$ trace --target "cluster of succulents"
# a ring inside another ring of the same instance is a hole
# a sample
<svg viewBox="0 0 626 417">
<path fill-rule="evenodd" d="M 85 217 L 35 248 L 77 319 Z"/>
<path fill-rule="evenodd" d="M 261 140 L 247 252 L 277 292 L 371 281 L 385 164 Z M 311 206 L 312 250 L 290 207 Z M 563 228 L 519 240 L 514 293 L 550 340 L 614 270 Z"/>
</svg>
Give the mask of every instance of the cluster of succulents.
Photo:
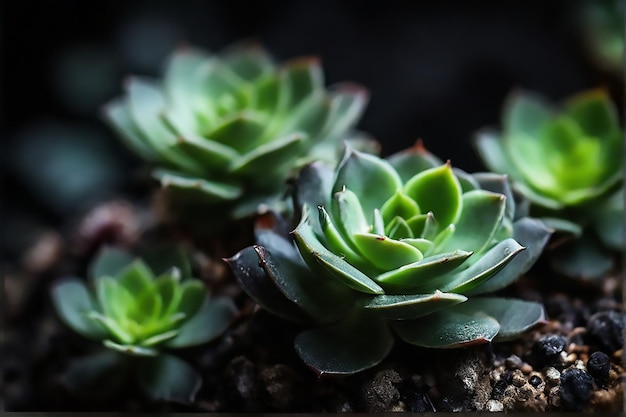
<svg viewBox="0 0 626 417">
<path fill-rule="evenodd" d="M 544 310 L 540 303 L 487 295 L 506 287 L 532 268 L 555 230 L 572 238 L 553 255 L 554 266 L 569 275 L 602 276 L 612 264 L 611 251 L 623 249 L 622 132 L 615 107 L 605 92 L 598 89 L 572 97 L 559 112 L 537 95 L 515 92 L 505 106 L 502 133 L 484 129 L 477 137 L 477 148 L 491 172 L 470 174 L 430 154 L 421 143 L 383 159 L 376 155 L 377 143 L 353 129 L 368 99 L 364 89 L 349 83 L 326 89 L 318 60 L 296 59 L 279 66 L 259 47 L 237 45 L 215 56 L 190 48 L 178 50 L 169 61 L 162 81 L 133 78 L 126 85 L 127 95 L 106 105 L 105 117 L 134 152 L 154 165 L 153 175 L 170 191 L 170 199 L 212 210 L 218 223 L 256 214 L 255 243 L 225 260 L 244 291 L 267 311 L 308 326 L 295 338 L 295 350 L 306 364 L 320 374 L 352 374 L 375 366 L 388 355 L 396 339 L 425 348 L 452 348 L 510 340 L 544 322 Z M 106 249 L 92 263 L 88 282 L 75 278 L 62 280 L 53 287 L 52 298 L 62 320 L 75 331 L 110 348 L 75 362 L 68 371 L 69 383 L 81 384 L 87 373 L 98 375 L 115 367 L 124 375 L 129 358 L 135 359 L 134 374 L 141 386 L 154 397 L 187 401 L 197 392 L 200 378 L 190 365 L 166 351 L 209 342 L 224 332 L 236 310 L 231 299 L 212 299 L 202 282 L 193 279 L 185 256 L 158 256 L 145 263 L 120 250 Z M 285 191 L 291 177 L 291 196 Z"/>
<path fill-rule="evenodd" d="M 295 243 L 276 227 L 266 227 L 278 221 L 261 221 L 257 228 L 257 245 L 246 248 L 228 260 L 243 289 L 263 307 L 286 318 L 307 320 L 314 323 L 314 328 L 303 331 L 295 339 L 295 347 L 304 362 L 319 373 L 348 374 L 364 370 L 382 361 L 393 345 L 393 332 L 407 342 L 423 347 L 448 348 L 508 339 L 517 336 L 543 320 L 543 309 L 539 303 L 503 298 L 478 296 L 504 287 L 514 281 L 534 263 L 551 233 L 539 220 L 516 216 L 515 203 L 505 177 L 488 173 L 471 175 L 439 161 L 421 146 L 417 146 L 384 159 L 349 149 L 336 171 L 316 162 L 304 168 L 296 184 L 296 206 L 302 209 L 301 220 L 293 232 Z"/>
<path fill-rule="evenodd" d="M 322 69 L 316 58 L 297 58 L 278 66 L 260 46 L 239 43 L 218 54 L 209 54 L 197 49 L 185 48 L 174 53 L 168 63 L 162 80 L 151 80 L 139 77 L 130 78 L 126 84 L 126 95 L 107 104 L 104 109 L 105 117 L 132 151 L 144 159 L 157 165 L 152 174 L 175 196 L 175 200 L 203 204 L 222 205 L 226 213 L 236 218 L 243 217 L 280 203 L 285 180 L 301 166 L 312 160 L 324 160 L 334 165 L 341 156 L 342 140 L 348 140 L 366 147 L 374 143 L 363 135 L 351 130 L 368 102 L 365 88 L 349 83 L 341 83 L 325 89 Z"/>
<path fill-rule="evenodd" d="M 615 253 L 624 249 L 623 222 L 624 195 L 622 190 L 624 141 L 617 110 L 605 90 L 598 89 L 580 93 L 567 99 L 560 110 L 535 93 L 517 92 L 511 95 L 505 105 L 501 132 L 483 130 L 478 135 L 476 143 L 481 157 L 491 171 L 508 175 L 515 189 L 531 202 L 531 214 L 542 218 L 546 224 L 556 230 L 569 233 L 573 240 L 557 249 L 552 258 L 553 267 L 567 275 L 594 278 L 603 276 L 612 266 Z"/>
<path fill-rule="evenodd" d="M 78 333 L 90 339 L 102 342 L 104 346 L 122 354 L 147 358 L 137 362 L 139 368 L 134 376 L 142 387 L 153 397 L 184 400 L 193 397 L 199 386 L 200 378 L 190 365 L 164 351 L 183 348 L 209 342 L 219 336 L 227 327 L 235 312 L 233 301 L 224 297 L 212 299 L 204 284 L 199 280 L 191 278 L 189 264 L 185 256 L 178 250 L 158 250 L 153 256 L 152 268 L 141 259 L 135 259 L 130 253 L 114 248 L 104 248 L 90 266 L 88 283 L 78 278 L 67 278 L 56 283 L 52 290 L 52 299 L 61 318 L 67 325 Z M 70 386 L 75 373 L 83 374 L 85 368 L 92 368 L 91 373 L 105 372 L 116 365 L 121 367 L 122 357 L 106 352 L 82 360 L 74 371 L 68 374 Z"/>
</svg>

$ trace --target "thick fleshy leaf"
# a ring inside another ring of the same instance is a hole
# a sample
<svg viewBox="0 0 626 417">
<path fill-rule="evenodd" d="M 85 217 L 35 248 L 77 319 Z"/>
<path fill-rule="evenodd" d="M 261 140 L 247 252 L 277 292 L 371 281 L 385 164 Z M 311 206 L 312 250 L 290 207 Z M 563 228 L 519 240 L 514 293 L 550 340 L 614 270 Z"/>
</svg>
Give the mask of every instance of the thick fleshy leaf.
<svg viewBox="0 0 626 417">
<path fill-rule="evenodd" d="M 393 195 L 393 196 L 386 201 L 380 209 L 382 215 L 385 223 L 391 221 L 394 217 L 398 216 L 405 219 L 408 219 L 416 215 L 420 214 L 420 208 L 414 200 L 410 198 L 399 188 Z"/>
<path fill-rule="evenodd" d="M 86 314 L 87 318 L 91 319 L 101 325 L 106 329 L 110 336 L 114 338 L 118 341 L 124 344 L 131 344 L 135 341 L 133 336 L 124 328 L 122 328 L 118 322 L 112 318 L 104 315 L 97 311 L 92 311 Z"/>
<path fill-rule="evenodd" d="M 383 236 L 366 233 L 357 233 L 352 235 L 352 239 L 360 253 L 374 265 L 381 270 L 392 270 L 411 263 L 417 262 L 423 259 L 423 254 L 416 248 L 406 243 Z"/>
<path fill-rule="evenodd" d="M 395 169 L 399 175 L 403 183 L 407 182 L 418 173 L 441 165 L 444 162 L 425 149 L 422 140 L 418 140 L 412 147 L 403 150 L 389 156 L 386 159 Z"/>
<path fill-rule="evenodd" d="M 558 233 L 565 233 L 571 235 L 574 237 L 580 237 L 583 233 L 582 226 L 574 222 L 570 221 L 566 219 L 550 217 L 542 217 L 540 219 L 548 229 L 551 229 Z"/>
<path fill-rule="evenodd" d="M 373 215 L 374 209 L 380 209 L 382 206 L 402 185 L 401 179 L 390 164 L 375 156 L 366 154 L 350 149 L 346 149 L 346 154 L 337 170 L 337 174 L 333 188 L 335 192 L 346 188 L 354 192 L 358 197 L 364 213 L 368 218 Z M 376 184 L 375 188 L 372 184 Z"/>
<path fill-rule="evenodd" d="M 126 317 L 130 306 L 134 305 L 134 298 L 135 294 L 131 294 L 130 292 L 120 285 L 116 278 L 105 276 L 103 277 L 99 277 L 96 281 L 96 293 L 99 306 L 102 310 L 104 315 L 111 319 L 118 322 L 124 320 Z"/>
<path fill-rule="evenodd" d="M 140 293 L 134 293 L 134 299 L 133 308 L 127 308 L 127 317 L 136 321 L 142 327 L 147 324 L 157 321 L 163 312 L 164 308 L 162 299 L 160 297 L 159 293 L 156 292 L 154 286 L 150 286 Z"/>
<path fill-rule="evenodd" d="M 370 229 L 370 225 L 366 218 L 366 215 L 358 196 L 351 189 L 344 189 L 335 193 L 331 205 L 331 211 L 333 218 L 337 223 L 338 228 L 342 231 L 347 240 L 352 242 L 352 234 L 368 232 Z"/>
<path fill-rule="evenodd" d="M 183 136 L 179 136 L 174 146 L 191 158 L 195 158 L 205 166 L 207 171 L 212 172 L 225 169 L 231 161 L 240 157 L 240 154 L 231 147 L 215 141 L 206 139 L 192 134 L 186 134 Z"/>
<path fill-rule="evenodd" d="M 98 277 L 105 276 L 115 276 L 123 269 L 130 265 L 134 261 L 134 257 L 129 253 L 121 249 L 109 246 L 103 246 L 94 257 L 94 261 L 88 266 L 88 275 L 91 280 Z"/>
<path fill-rule="evenodd" d="M 292 109 L 308 97 L 314 92 L 323 88 L 324 81 L 322 70 L 318 58 L 299 58 L 285 63 L 282 69 L 283 75 L 288 81 L 287 85 L 290 92 L 290 98 L 288 108 Z"/>
<path fill-rule="evenodd" d="M 146 358 L 141 361 L 137 376 L 138 381 L 140 386 L 150 398 L 157 400 L 175 401 L 182 403 L 191 403 L 193 400 L 201 385 L 202 380 L 199 374 L 188 364 L 182 360 L 172 355 L 162 354 L 155 358 Z"/>
<path fill-rule="evenodd" d="M 484 190 L 504 195 L 506 197 L 505 204 L 506 202 L 505 214 L 508 219 L 513 220 L 515 215 L 516 208 L 512 189 L 508 180 L 507 175 L 502 175 L 489 172 L 484 172 L 480 173 L 475 173 L 471 175 L 476 181 L 479 187 Z"/>
<path fill-rule="evenodd" d="M 479 184 L 474 177 L 474 176 L 454 166 L 453 173 L 457 178 L 461 187 L 462 193 L 466 193 L 473 190 L 479 189 L 481 188 Z"/>
<path fill-rule="evenodd" d="M 367 265 L 368 261 L 355 251 L 343 237 L 332 221 L 329 214 L 326 212 L 325 207 L 318 207 L 319 213 L 319 220 L 328 248 L 334 253 L 340 256 L 345 257 L 348 262 L 357 267 L 361 265 Z"/>
<path fill-rule="evenodd" d="M 233 200 L 241 196 L 243 191 L 240 186 L 202 179 L 161 169 L 153 170 L 153 176 L 160 181 L 163 187 L 183 191 L 186 193 L 196 193 L 204 198 L 208 201 L 216 201 Z"/>
<path fill-rule="evenodd" d="M 479 253 L 483 251 L 487 245 L 491 243 L 492 238 L 500 226 L 504 215 L 505 205 L 505 196 L 487 191 L 483 190 L 473 190 L 462 195 L 462 205 L 463 209 L 459 218 L 455 224 L 455 232 L 439 250 L 450 251 L 457 249 Z"/>
<path fill-rule="evenodd" d="M 280 171 L 286 163 L 290 162 L 292 157 L 304 140 L 304 136 L 299 133 L 294 133 L 287 136 L 280 138 L 259 146 L 251 150 L 237 159 L 232 161 L 228 169 L 232 173 L 247 175 L 257 175 L 268 167 L 272 167 L 272 170 Z"/>
<path fill-rule="evenodd" d="M 175 151 L 172 147 L 176 142 L 176 136 L 170 131 L 166 127 L 161 118 L 161 115 L 165 107 L 165 101 L 162 93 L 158 87 L 153 83 L 141 78 L 134 77 L 130 79 L 126 85 L 129 101 L 129 105 L 130 113 L 139 131 L 143 136 L 145 142 L 149 144 L 162 159 L 188 171 L 201 174 L 204 171 L 199 163 L 183 154 Z"/>
<path fill-rule="evenodd" d="M 154 279 L 154 275 L 151 269 L 141 260 L 136 260 L 130 265 L 117 273 L 116 277 L 118 284 L 128 291 L 131 295 L 135 297 L 149 288 L 153 286 Z"/>
<path fill-rule="evenodd" d="M 434 313 L 434 312 L 466 301 L 467 297 L 459 294 L 449 293 L 444 293 L 437 291 L 431 294 L 399 295 L 380 295 L 361 300 L 358 304 L 361 308 L 372 311 L 379 315 L 388 319 L 413 319 L 425 316 Z"/>
<path fill-rule="evenodd" d="M 390 292 L 397 293 L 420 290 L 420 292 L 427 293 L 433 292 L 436 288 L 433 282 L 440 283 L 440 277 L 459 267 L 473 253 L 462 251 L 455 251 L 455 252 L 439 254 L 428 257 L 422 260 L 385 273 L 376 277 L 376 281 L 380 283 Z"/>
<path fill-rule="evenodd" d="M 495 297 L 479 297 L 469 299 L 464 305 L 455 307 L 456 312 L 463 312 L 467 314 L 485 314 L 497 320 L 500 325 L 500 329 L 494 341 L 505 341 L 513 339 L 533 328 L 546 323 L 544 310 L 542 305 L 535 302 L 516 299 Z"/>
<path fill-rule="evenodd" d="M 488 343 L 496 337 L 500 328 L 498 321 L 486 315 L 461 313 L 454 310 L 466 303 L 462 303 L 434 313 L 425 318 L 413 320 L 402 320 L 393 322 L 393 327 L 399 337 L 411 344 L 429 348 L 455 348 Z"/>
<path fill-rule="evenodd" d="M 613 265 L 614 259 L 614 255 L 604 248 L 595 236 L 583 235 L 582 237 L 566 243 L 555 249 L 550 258 L 552 269 L 573 278 L 584 279 L 600 279 L 606 275 Z"/>
<path fill-rule="evenodd" d="M 130 114 L 128 103 L 128 99 L 125 98 L 121 99 L 116 99 L 106 104 L 102 110 L 104 118 L 118 134 L 128 147 L 142 158 L 151 161 L 158 161 L 162 159 L 149 142 L 145 140 L 142 134 L 138 129 Z"/>
<path fill-rule="evenodd" d="M 370 368 L 378 364 L 387 356 L 393 345 L 393 336 L 385 320 L 379 317 L 356 311 L 338 323 L 329 326 L 307 330 L 299 334 L 295 340 L 295 347 L 298 354 L 305 363 L 320 375 L 328 374 L 339 375 L 350 375 Z"/>
<path fill-rule="evenodd" d="M 261 266 L 283 294 L 290 300 L 296 304 L 312 317 L 321 322 L 333 322 L 343 317 L 352 306 L 355 297 L 353 291 L 331 277 L 320 276 L 313 273 L 302 263 L 296 264 L 278 256 L 274 256 L 264 248 L 260 246 L 253 246 L 259 257 Z"/>
<path fill-rule="evenodd" d="M 165 346 L 169 348 L 179 348 L 198 345 L 209 342 L 217 337 L 225 331 L 235 314 L 237 310 L 232 300 L 225 297 L 211 299 L 207 296 L 199 310 L 188 320 L 183 323 L 178 329 L 178 334 L 173 338 L 166 342 Z"/>
<path fill-rule="evenodd" d="M 474 295 L 477 294 L 489 293 L 505 287 L 512 283 L 531 268 L 543 252 L 543 250 L 551 235 L 552 231 L 546 228 L 540 220 L 531 218 L 523 218 L 516 221 L 513 225 L 513 235 L 516 241 L 527 249 L 519 253 L 499 272 L 489 280 L 465 293 Z"/>
<path fill-rule="evenodd" d="M 175 311 L 183 313 L 188 317 L 192 317 L 201 307 L 207 295 L 207 287 L 199 280 L 188 280 L 180 283 L 181 297 L 178 307 Z"/>
<path fill-rule="evenodd" d="M 500 271 L 519 253 L 525 249 L 525 248 L 512 238 L 500 242 L 481 256 L 470 267 L 458 272 L 453 272 L 442 278 L 442 285 L 438 288 L 444 292 L 451 292 L 462 293 L 466 292 L 491 278 Z"/>
<path fill-rule="evenodd" d="M 246 153 L 255 149 L 258 144 L 260 136 L 264 129 L 264 124 L 259 118 L 254 116 L 250 113 L 241 113 L 233 116 L 223 122 L 220 126 L 209 132 L 204 135 L 210 140 L 223 144 L 234 149 L 240 153 Z"/>
<path fill-rule="evenodd" d="M 222 52 L 222 60 L 232 71 L 244 80 L 251 81 L 263 75 L 271 72 L 274 68 L 274 64 L 272 58 L 267 54 L 263 48 L 258 45 L 251 43 L 240 43 L 231 46 Z"/>
<path fill-rule="evenodd" d="M 298 321 L 305 321 L 309 318 L 297 305 L 285 297 L 265 271 L 259 264 L 260 260 L 259 256 L 254 247 L 250 246 L 242 250 L 230 258 L 224 260 L 228 264 L 241 287 L 255 302 L 269 312 L 289 320 Z M 291 276 L 295 276 L 292 270 L 288 269 L 289 264 L 285 263 L 282 267 L 287 275 Z"/>
<path fill-rule="evenodd" d="M 383 289 L 365 274 L 346 262 L 346 261 L 331 252 L 320 243 L 307 221 L 308 214 L 303 212 L 303 219 L 293 232 L 300 251 L 306 263 L 312 268 L 317 270 L 321 269 L 329 273 L 350 287 L 360 292 L 372 294 L 380 294 L 384 293 Z"/>
<path fill-rule="evenodd" d="M 61 378 L 62 383 L 73 392 L 84 394 L 98 396 L 102 395 L 104 397 L 119 392 L 119 388 L 124 387 L 124 382 L 128 377 L 128 373 L 132 372 L 132 368 L 128 366 L 125 356 L 116 351 L 108 349 L 103 349 L 95 353 L 70 360 L 69 364 Z"/>
<path fill-rule="evenodd" d="M 175 313 L 178 305 L 180 301 L 181 293 L 179 286 L 180 278 L 180 273 L 176 273 L 177 269 L 173 269 L 170 273 L 166 273 L 155 280 L 154 285 L 154 290 L 161 300 L 162 304 L 162 316 L 167 316 Z"/>
<path fill-rule="evenodd" d="M 611 249 L 618 251 L 624 248 L 625 233 L 624 226 L 624 196 L 623 189 L 611 196 L 597 208 L 594 208 L 594 227 L 602 242 Z"/>
<path fill-rule="evenodd" d="M 518 192 L 533 203 L 539 206 L 554 210 L 558 210 L 563 209 L 565 205 L 560 201 L 555 198 L 547 196 L 538 191 L 526 184 L 522 182 L 516 182 L 511 186 Z"/>
<path fill-rule="evenodd" d="M 432 211 L 442 229 L 455 222 L 462 210 L 461 187 L 452 170 L 451 165 L 448 163 L 438 167 L 432 168 L 422 172 L 415 176 L 405 184 L 404 189 L 405 193 L 411 198 L 417 202 L 422 212 L 428 212 Z"/>
<path fill-rule="evenodd" d="M 498 133 L 488 129 L 484 129 L 477 132 L 474 143 L 477 151 L 482 161 L 490 171 L 497 173 L 508 174 L 514 180 L 520 180 L 523 176 L 518 171 L 504 148 L 502 139 Z"/>
<path fill-rule="evenodd" d="M 288 134 L 294 132 L 302 133 L 308 141 L 309 148 L 317 144 L 313 140 L 323 128 L 326 122 L 330 109 L 330 103 L 324 89 L 313 93 L 299 104 L 296 109 L 290 111 L 289 118 L 285 120 L 279 134 Z"/>
<path fill-rule="evenodd" d="M 142 341 L 141 344 L 142 347 L 151 347 L 159 345 L 166 341 L 171 339 L 175 337 L 179 332 L 178 330 L 171 330 L 163 333 L 160 333 L 149 337 Z"/>
<path fill-rule="evenodd" d="M 63 322 L 75 331 L 87 337 L 98 341 L 107 335 L 106 329 L 96 322 L 86 316 L 89 312 L 97 310 L 96 306 L 84 283 L 78 279 L 73 278 L 60 281 L 54 284 L 51 291 L 52 300 L 56 310 Z"/>
<path fill-rule="evenodd" d="M 612 134 L 619 129 L 619 122 L 618 113 L 606 90 L 600 89 L 595 89 L 578 94 L 568 99 L 565 103 L 565 112 L 577 121 L 587 135 L 596 136 L 607 136 Z"/>
<path fill-rule="evenodd" d="M 318 162 L 314 162 L 301 169 L 296 182 L 296 187 L 294 195 L 295 204 L 300 211 L 302 205 L 307 204 L 313 208 L 320 206 L 326 206 L 330 200 L 334 178 L 334 173 L 332 169 L 325 164 Z"/>
<path fill-rule="evenodd" d="M 342 83 L 330 87 L 329 92 L 331 96 L 330 109 L 329 114 L 324 127 L 319 136 L 323 141 L 335 140 L 354 125 L 363 112 L 368 100 L 368 93 L 366 89 L 360 86 L 349 83 Z"/>
<path fill-rule="evenodd" d="M 411 228 L 407 222 L 402 218 L 396 215 L 387 225 L 385 229 L 382 234 L 387 236 L 392 239 L 400 240 L 401 239 L 414 238 L 414 234 Z"/>
<path fill-rule="evenodd" d="M 163 275 L 174 270 L 171 268 L 176 268 L 182 280 L 191 277 L 191 268 L 190 259 L 187 251 L 182 247 L 178 245 L 167 244 L 157 245 L 153 244 L 141 247 L 141 256 L 144 261 L 156 275 Z"/>
<path fill-rule="evenodd" d="M 524 91 L 516 91 L 508 96 L 504 105 L 503 118 L 503 127 L 506 132 L 512 134 L 516 134 L 521 133 L 538 139 L 540 135 L 542 127 L 551 120 L 552 110 L 547 102 L 540 96 L 530 92 Z"/>
</svg>

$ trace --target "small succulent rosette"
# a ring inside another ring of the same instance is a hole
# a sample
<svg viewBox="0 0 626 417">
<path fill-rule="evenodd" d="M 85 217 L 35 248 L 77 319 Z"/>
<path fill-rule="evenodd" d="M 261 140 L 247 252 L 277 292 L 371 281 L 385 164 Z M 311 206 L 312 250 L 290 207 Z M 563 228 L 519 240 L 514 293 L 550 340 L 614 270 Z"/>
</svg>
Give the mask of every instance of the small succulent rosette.
<svg viewBox="0 0 626 417">
<path fill-rule="evenodd" d="M 619 79 L 623 79 L 624 65 L 624 29 L 625 9 L 623 0 L 584 0 L 578 5 L 577 18 L 583 38 L 583 43 L 592 59 L 596 62 L 597 66 L 616 75 Z"/>
<path fill-rule="evenodd" d="M 375 150 L 378 143 L 352 130 L 363 111 L 369 96 L 364 88 L 350 83 L 342 83 L 326 88 L 319 60 L 315 58 L 297 58 L 279 65 L 259 46 L 241 43 L 215 54 L 187 47 L 177 50 L 168 62 L 161 81 L 132 76 L 125 85 L 126 95 L 105 105 L 105 118 L 132 151 L 155 166 L 154 175 L 168 191 L 171 199 L 183 206 L 198 202 L 206 209 L 207 204 L 220 205 L 234 218 L 244 217 L 270 207 L 280 206 L 286 179 L 310 160 L 323 160 L 334 166 L 341 158 L 344 140 L 352 141 L 357 146 Z"/>
<path fill-rule="evenodd" d="M 148 263 L 116 248 L 104 248 L 90 266 L 88 283 L 75 277 L 61 280 L 52 287 L 52 299 L 58 315 L 71 329 L 90 339 L 102 342 L 108 349 L 74 361 L 65 373 L 65 381 L 70 388 L 83 391 L 89 383 L 100 385 L 103 379 L 121 380 L 127 377 L 135 378 L 146 393 L 154 398 L 182 401 L 190 401 L 200 386 L 201 378 L 189 364 L 165 351 L 199 345 L 213 340 L 225 331 L 236 311 L 233 301 L 224 297 L 212 299 L 202 281 L 192 278 L 188 261 L 181 251 L 170 249 L 153 251 L 145 258 L 153 261 Z"/>
<path fill-rule="evenodd" d="M 553 268 L 571 277 L 596 278 L 604 276 L 613 264 L 616 252 L 624 250 L 623 223 L 624 196 L 622 191 L 624 142 L 617 111 L 606 91 L 597 89 L 580 93 L 566 100 L 561 108 L 557 108 L 536 94 L 518 91 L 512 94 L 505 103 L 501 133 L 487 128 L 478 133 L 476 143 L 478 151 L 487 167 L 494 172 L 508 175 L 514 189 L 530 201 L 530 213 L 543 219 L 548 226 L 569 236 L 570 242 L 560 246 L 550 255 Z"/>
<path fill-rule="evenodd" d="M 262 307 L 284 318 L 312 323 L 314 327 L 296 336 L 295 348 L 305 363 L 320 374 L 351 374 L 372 367 L 384 359 L 394 343 L 393 332 L 408 343 L 429 348 L 452 348 L 515 338 L 545 319 L 541 304 L 516 299 L 480 296 L 507 286 L 531 267 L 551 234 L 538 219 L 516 217 L 515 205 L 506 177 L 487 173 L 470 175 L 438 160 L 418 143 L 415 147 L 384 159 L 349 149 L 336 171 L 315 162 L 301 171 L 295 192 L 295 205 L 302 208 L 302 218 L 292 234 L 294 240 L 280 232 L 280 219 L 260 219 L 257 223 L 256 236 L 258 244 L 241 251 L 227 261 L 245 291 Z"/>
</svg>

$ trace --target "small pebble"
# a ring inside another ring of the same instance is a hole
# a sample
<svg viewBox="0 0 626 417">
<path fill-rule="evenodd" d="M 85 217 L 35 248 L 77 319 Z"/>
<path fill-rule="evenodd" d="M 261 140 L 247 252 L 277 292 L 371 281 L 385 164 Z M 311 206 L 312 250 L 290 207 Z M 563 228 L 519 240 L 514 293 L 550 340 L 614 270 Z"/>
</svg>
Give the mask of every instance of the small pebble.
<svg viewBox="0 0 626 417">
<path fill-rule="evenodd" d="M 592 354 L 589 359 L 587 363 L 587 371 L 594 379 L 599 385 L 604 385 L 608 381 L 611 365 L 609 356 L 603 352 L 597 351 Z"/>
<path fill-rule="evenodd" d="M 546 380 L 551 383 L 555 384 L 559 383 L 561 375 L 559 371 L 555 368 L 554 367 L 550 367 L 545 370 L 545 372 Z"/>
<path fill-rule="evenodd" d="M 625 320 L 625 316 L 623 313 L 614 311 L 603 311 L 593 314 L 589 319 L 587 327 L 588 335 L 592 342 L 596 343 L 602 347 L 604 351 L 613 352 L 621 348 L 623 344 L 623 335 Z"/>
<path fill-rule="evenodd" d="M 511 379 L 511 384 L 517 387 L 521 387 L 527 383 L 526 379 L 520 370 L 513 371 L 513 375 Z"/>
<path fill-rule="evenodd" d="M 540 376 L 534 375 L 530 377 L 529 382 L 530 384 L 536 388 L 540 386 L 543 382 L 543 381 Z"/>
<path fill-rule="evenodd" d="M 504 409 L 503 403 L 497 400 L 489 400 L 487 403 L 487 411 L 492 412 L 502 412 Z"/>
<path fill-rule="evenodd" d="M 562 406 L 567 410 L 574 411 L 581 411 L 593 396 L 593 381 L 590 375 L 585 371 L 578 369 L 569 369 L 562 373 L 561 377 L 560 398 Z"/>
<path fill-rule="evenodd" d="M 529 374 L 533 371 L 533 367 L 529 364 L 524 362 L 520 368 L 520 370 L 525 374 Z"/>
<path fill-rule="evenodd" d="M 507 358 L 506 357 L 505 364 L 506 368 L 512 370 L 520 368 L 523 362 L 522 361 L 517 355 L 512 355 Z"/>
<path fill-rule="evenodd" d="M 542 368 L 546 366 L 558 363 L 561 353 L 566 348 L 567 340 L 564 336 L 553 334 L 549 334 L 540 338 L 532 347 L 532 352 L 538 368 Z"/>
</svg>

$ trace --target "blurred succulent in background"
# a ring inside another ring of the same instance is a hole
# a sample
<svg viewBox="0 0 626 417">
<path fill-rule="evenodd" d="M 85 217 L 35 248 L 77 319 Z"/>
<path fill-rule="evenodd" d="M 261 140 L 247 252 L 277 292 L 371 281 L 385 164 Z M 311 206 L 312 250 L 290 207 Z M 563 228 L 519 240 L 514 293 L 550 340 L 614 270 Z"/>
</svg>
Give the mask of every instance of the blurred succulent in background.
<svg viewBox="0 0 626 417">
<path fill-rule="evenodd" d="M 284 233 L 287 228 L 276 216 L 258 219 L 256 229 L 257 245 L 244 249 L 227 261 L 245 291 L 263 308 L 288 319 L 312 322 L 318 327 L 301 332 L 295 340 L 296 350 L 305 363 L 319 373 L 352 374 L 376 365 L 387 355 L 394 341 L 392 329 L 405 341 L 423 347 L 450 348 L 513 338 L 544 320 L 543 307 L 537 303 L 505 298 L 477 296 L 505 287 L 527 270 L 539 255 L 550 233 L 539 220 L 515 217 L 515 204 L 505 177 L 488 173 L 471 175 L 441 162 L 418 143 L 415 147 L 384 159 L 349 149 L 335 172 L 320 163 L 312 163 L 301 171 L 294 194 L 296 207 L 302 207 L 301 220 L 293 232 L 295 243 Z"/>
<path fill-rule="evenodd" d="M 157 166 L 153 174 L 170 192 L 171 199 L 187 205 L 199 200 L 205 210 L 207 203 L 221 205 L 235 218 L 244 217 L 280 203 L 286 179 L 300 167 L 311 160 L 323 160 L 335 165 L 341 157 L 344 138 L 369 147 L 375 146 L 373 141 L 362 136 L 349 133 L 361 114 L 367 101 L 367 92 L 357 85 L 344 83 L 325 89 L 322 70 L 316 58 L 299 58 L 278 66 L 267 53 L 258 46 L 240 44 L 231 47 L 219 54 L 208 54 L 196 49 L 184 48 L 175 52 L 168 63 L 162 80 L 151 80 L 139 77 L 131 77 L 126 84 L 126 95 L 105 105 L 105 117 L 129 147 L 141 157 Z"/>
<path fill-rule="evenodd" d="M 477 136 L 477 149 L 484 162 L 490 170 L 508 175 L 515 189 L 531 202 L 531 214 L 542 218 L 549 227 L 575 238 L 557 249 L 552 255 L 552 267 L 570 276 L 592 278 L 601 277 L 611 268 L 615 252 L 624 249 L 623 226 L 623 195 L 622 191 L 624 144 L 617 111 L 606 92 L 599 89 L 584 92 L 567 99 L 559 110 L 539 96 L 528 92 L 514 92 L 505 103 L 501 133 L 483 129 Z"/>
<path fill-rule="evenodd" d="M 78 278 L 65 279 L 55 284 L 52 290 L 52 298 L 58 314 L 68 326 L 85 337 L 102 342 L 107 347 L 116 352 L 146 358 L 137 362 L 138 369 L 135 376 L 144 390 L 153 397 L 186 401 L 193 397 L 199 386 L 201 379 L 189 364 L 176 357 L 165 353 L 164 350 L 175 349 L 203 344 L 216 338 L 226 329 L 235 312 L 234 304 L 227 298 L 211 299 L 203 283 L 190 277 L 190 269 L 188 261 L 182 252 L 177 250 L 153 252 L 151 266 L 139 259 L 135 260 L 129 253 L 113 248 L 104 248 L 90 266 L 88 286 Z M 112 353 L 99 353 L 92 357 L 84 358 L 68 370 L 66 378 L 69 385 L 80 385 L 79 381 L 95 378 L 109 368 L 120 365 L 125 360 Z"/>
<path fill-rule="evenodd" d="M 600 67 L 615 74 L 623 80 L 624 62 L 624 21 L 625 15 L 624 2 L 620 0 L 587 0 L 582 2 L 578 10 L 577 18 L 582 27 L 583 41 L 589 53 Z"/>
</svg>

